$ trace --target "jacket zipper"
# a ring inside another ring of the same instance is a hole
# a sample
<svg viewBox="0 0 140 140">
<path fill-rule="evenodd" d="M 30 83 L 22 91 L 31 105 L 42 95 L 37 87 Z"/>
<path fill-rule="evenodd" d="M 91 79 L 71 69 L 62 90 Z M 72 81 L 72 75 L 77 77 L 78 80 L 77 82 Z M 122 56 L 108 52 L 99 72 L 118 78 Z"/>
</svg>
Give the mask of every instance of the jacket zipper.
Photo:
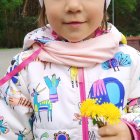
<svg viewBox="0 0 140 140">
<path fill-rule="evenodd" d="M 81 102 L 84 102 L 82 101 L 86 100 L 86 94 L 85 85 L 84 70 L 83 68 L 79 68 L 78 73 L 79 81 L 80 95 Z M 88 119 L 86 117 L 82 117 L 82 130 L 83 140 L 88 140 Z"/>
</svg>

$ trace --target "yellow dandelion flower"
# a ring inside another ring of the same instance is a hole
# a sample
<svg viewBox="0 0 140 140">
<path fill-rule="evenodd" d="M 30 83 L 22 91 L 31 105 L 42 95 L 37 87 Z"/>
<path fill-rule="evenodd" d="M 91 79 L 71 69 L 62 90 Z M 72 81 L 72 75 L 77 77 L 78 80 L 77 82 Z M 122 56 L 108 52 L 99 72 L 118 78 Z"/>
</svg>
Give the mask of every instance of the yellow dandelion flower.
<svg viewBox="0 0 140 140">
<path fill-rule="evenodd" d="M 96 100 L 88 99 L 84 101 L 81 105 L 80 112 L 81 110 L 81 115 L 86 117 L 90 117 L 92 113 L 93 109 L 94 104 L 95 106 Z"/>
<path fill-rule="evenodd" d="M 103 103 L 102 105 L 98 104 L 96 99 L 88 99 L 83 102 L 82 102 L 80 110 L 81 112 L 81 116 L 84 117 L 89 117 L 93 119 L 93 123 L 94 125 L 97 124 L 99 128 L 100 127 L 101 127 L 107 124 L 107 123 L 112 124 L 118 123 L 120 121 L 121 115 L 120 111 L 114 104 L 110 103 Z"/>
<path fill-rule="evenodd" d="M 101 105 L 102 109 L 103 107 L 105 111 L 103 115 L 106 121 L 110 124 L 114 124 L 119 122 L 121 117 L 121 115 L 120 111 L 114 104 L 110 103 L 105 103 Z"/>
<path fill-rule="evenodd" d="M 92 106 L 91 114 L 91 118 L 95 118 L 96 117 L 99 110 L 99 106 L 100 105 L 96 104 Z"/>
</svg>

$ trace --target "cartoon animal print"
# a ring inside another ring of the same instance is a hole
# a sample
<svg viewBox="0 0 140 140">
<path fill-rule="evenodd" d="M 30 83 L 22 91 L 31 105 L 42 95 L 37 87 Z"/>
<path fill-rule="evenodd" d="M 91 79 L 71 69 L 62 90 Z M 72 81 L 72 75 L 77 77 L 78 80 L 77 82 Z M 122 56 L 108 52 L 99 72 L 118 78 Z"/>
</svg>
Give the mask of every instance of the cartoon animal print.
<svg viewBox="0 0 140 140">
<path fill-rule="evenodd" d="M 95 131 L 88 131 L 89 139 L 90 140 L 96 140 L 96 136 L 94 132 Z"/>
<path fill-rule="evenodd" d="M 78 86 L 78 68 L 76 67 L 70 67 L 69 70 L 70 70 L 70 74 L 72 86 L 72 88 L 74 88 L 74 84 L 75 82 L 77 88 Z"/>
<path fill-rule="evenodd" d="M 11 66 L 9 72 L 10 73 L 12 71 L 18 66 L 19 62 L 19 56 L 15 57 L 11 62 Z M 16 74 L 11 78 L 12 82 L 18 86 L 20 86 L 19 79 L 18 81 L 19 73 Z"/>
<path fill-rule="evenodd" d="M 128 112 L 129 112 L 133 113 L 131 112 L 135 113 L 139 113 L 140 111 L 140 98 L 137 98 L 133 99 L 129 99 L 128 101 L 128 105 L 127 103 L 128 107 Z"/>
<path fill-rule="evenodd" d="M 140 115 L 137 115 L 132 121 L 132 122 L 136 127 L 136 128 L 139 132 L 140 128 Z"/>
<path fill-rule="evenodd" d="M 45 138 L 47 140 L 49 138 L 49 134 L 46 132 L 42 134 L 40 138 L 40 140 L 44 139 Z"/>
<path fill-rule="evenodd" d="M 73 121 L 79 121 L 79 125 L 83 124 L 82 123 L 82 119 L 80 114 L 78 113 L 74 113 L 74 117 Z"/>
<path fill-rule="evenodd" d="M 114 104 L 119 108 L 119 107 L 123 107 L 124 100 L 124 96 L 125 92 L 123 84 L 117 79 L 116 78 L 108 77 L 110 78 L 106 78 L 102 80 L 97 80 L 96 83 L 95 81 L 91 87 L 89 94 L 89 98 L 99 99 L 96 101 L 100 104 L 104 103 L 105 102 L 110 102 Z"/>
<path fill-rule="evenodd" d="M 31 131 L 25 133 L 26 128 L 22 131 L 18 131 L 20 132 L 14 134 L 18 135 L 18 140 L 24 140 L 24 137 L 30 133 Z"/>
<path fill-rule="evenodd" d="M 20 90 L 16 90 L 12 87 L 10 87 L 10 92 L 13 94 L 21 94 L 21 91 Z"/>
<path fill-rule="evenodd" d="M 136 98 L 134 99 L 129 99 L 128 101 L 128 105 L 131 106 L 140 105 L 140 98 Z"/>
<path fill-rule="evenodd" d="M 74 116 L 73 121 L 78 121 L 80 126 L 82 123 L 82 118 L 80 113 L 74 113 Z M 81 107 L 81 102 L 79 102 L 78 105 L 79 111 Z"/>
<path fill-rule="evenodd" d="M 40 120 L 41 122 L 40 112 L 42 111 L 46 111 L 48 116 L 47 117 L 49 122 L 51 120 L 52 122 L 52 102 L 49 100 L 44 100 L 40 102 L 38 100 L 39 93 L 43 91 L 45 88 L 39 91 L 37 91 L 37 89 L 39 85 L 39 83 L 36 89 L 33 89 L 33 94 L 32 92 L 34 107 L 34 112 L 37 113 Z"/>
<path fill-rule="evenodd" d="M 50 42 L 54 40 L 51 40 L 50 38 L 43 36 L 40 38 L 36 38 L 35 41 L 41 43 L 45 44 Z"/>
<path fill-rule="evenodd" d="M 59 131 L 59 132 L 54 134 L 54 140 L 70 140 L 69 134 L 68 134 L 65 132 L 63 132 Z"/>
<path fill-rule="evenodd" d="M 53 74 L 51 80 L 48 76 L 44 77 L 44 79 L 46 84 L 49 89 L 49 98 L 52 103 L 54 103 L 58 101 L 58 97 L 57 88 L 59 84 L 60 80 L 60 77 L 57 79 L 55 74 Z"/>
<path fill-rule="evenodd" d="M 1 90 L 0 92 L 2 93 L 4 100 L 8 106 L 7 100 L 7 96 L 9 92 L 13 94 L 21 94 L 21 91 L 17 90 L 13 90 L 15 89 L 9 86 L 7 86 L 4 92 L 4 94 Z"/>
<path fill-rule="evenodd" d="M 32 104 L 31 101 L 23 97 L 17 98 L 13 97 L 9 97 L 9 104 L 14 107 L 17 106 L 22 106 L 30 108 L 32 108 Z"/>
<path fill-rule="evenodd" d="M 8 105 L 7 100 L 6 100 L 9 89 L 10 89 L 8 85 L 8 88 L 7 86 L 5 90 L 4 93 L 2 89 L 0 89 L 0 97 L 2 97 L 7 105 Z"/>
<path fill-rule="evenodd" d="M 119 52 L 115 54 L 114 58 L 111 59 L 103 63 L 102 64 L 102 68 L 106 70 L 107 70 L 111 68 L 115 69 L 113 70 L 115 71 L 119 71 L 119 66 L 127 67 L 131 65 L 132 62 L 130 56 L 130 55 L 122 53 L 124 52 Z"/>
<path fill-rule="evenodd" d="M 103 63 L 103 68 L 106 69 L 113 68 L 115 72 L 116 71 L 119 71 L 119 63 L 117 59 L 115 58 L 113 58 Z"/>
<path fill-rule="evenodd" d="M 9 132 L 9 128 L 7 126 L 7 122 L 2 122 L 4 121 L 4 117 L 2 116 L 0 116 L 0 135 L 3 134 L 7 134 Z"/>
</svg>

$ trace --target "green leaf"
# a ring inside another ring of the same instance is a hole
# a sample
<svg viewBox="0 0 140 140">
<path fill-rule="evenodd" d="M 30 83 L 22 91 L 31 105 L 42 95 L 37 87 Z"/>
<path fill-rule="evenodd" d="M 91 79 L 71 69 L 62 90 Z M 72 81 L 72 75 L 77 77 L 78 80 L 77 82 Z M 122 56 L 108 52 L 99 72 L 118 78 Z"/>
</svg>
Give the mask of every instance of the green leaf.
<svg viewBox="0 0 140 140">
<path fill-rule="evenodd" d="M 96 119 L 94 119 L 92 120 L 93 124 L 94 125 L 98 124 L 97 123 Z"/>
</svg>

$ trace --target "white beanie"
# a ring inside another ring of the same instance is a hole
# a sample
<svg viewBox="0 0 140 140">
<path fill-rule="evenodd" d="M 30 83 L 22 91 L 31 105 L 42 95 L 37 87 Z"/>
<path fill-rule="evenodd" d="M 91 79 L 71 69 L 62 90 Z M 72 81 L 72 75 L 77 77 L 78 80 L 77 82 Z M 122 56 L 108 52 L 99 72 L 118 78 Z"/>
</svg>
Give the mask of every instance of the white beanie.
<svg viewBox="0 0 140 140">
<path fill-rule="evenodd" d="M 107 9 L 109 5 L 111 1 L 112 0 L 106 0 L 106 5 Z M 45 0 L 39 0 L 41 7 L 43 6 L 43 1 Z"/>
<path fill-rule="evenodd" d="M 111 1 L 112 0 L 106 0 L 106 7 L 108 8 Z"/>
<path fill-rule="evenodd" d="M 43 7 L 43 0 L 39 0 L 40 6 Z"/>
</svg>

